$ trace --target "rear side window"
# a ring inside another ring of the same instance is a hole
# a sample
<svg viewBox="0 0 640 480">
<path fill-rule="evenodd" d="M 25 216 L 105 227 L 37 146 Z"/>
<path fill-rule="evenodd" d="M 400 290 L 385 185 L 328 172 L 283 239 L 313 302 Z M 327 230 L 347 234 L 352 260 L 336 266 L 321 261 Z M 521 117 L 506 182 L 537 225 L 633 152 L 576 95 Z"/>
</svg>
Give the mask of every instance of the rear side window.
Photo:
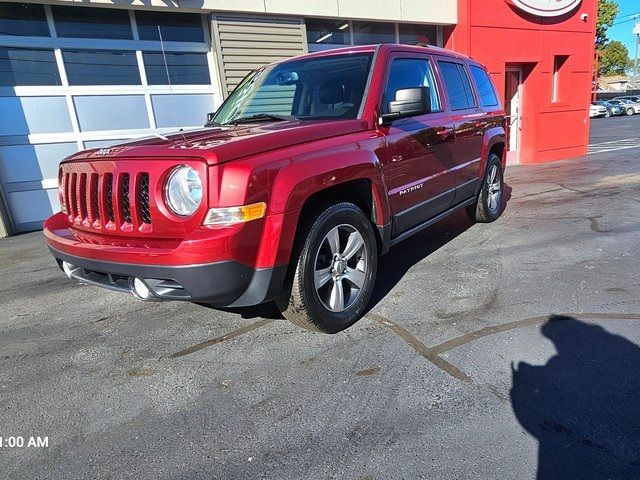
<svg viewBox="0 0 640 480">
<path fill-rule="evenodd" d="M 440 102 L 431 67 L 429 61 L 425 59 L 399 58 L 392 62 L 386 87 L 383 108 L 384 113 L 387 113 L 389 102 L 394 101 L 396 92 L 401 89 L 428 86 L 431 99 L 431 107 L 432 111 L 437 111 L 441 109 Z"/>
<path fill-rule="evenodd" d="M 469 78 L 462 64 L 440 61 L 439 64 L 447 91 L 452 110 L 458 110 L 476 107 L 476 103 L 471 86 Z"/>
<path fill-rule="evenodd" d="M 486 71 L 479 67 L 471 65 L 470 67 L 471 73 L 475 81 L 480 98 L 483 107 L 491 107 L 498 106 L 498 99 L 493 85 Z"/>
</svg>

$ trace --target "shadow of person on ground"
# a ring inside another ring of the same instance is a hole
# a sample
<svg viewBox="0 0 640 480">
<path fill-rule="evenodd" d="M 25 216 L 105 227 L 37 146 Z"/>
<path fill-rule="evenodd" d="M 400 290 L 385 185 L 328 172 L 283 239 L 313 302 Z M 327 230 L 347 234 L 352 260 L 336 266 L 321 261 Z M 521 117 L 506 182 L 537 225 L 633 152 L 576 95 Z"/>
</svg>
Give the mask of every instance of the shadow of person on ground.
<svg viewBox="0 0 640 480">
<path fill-rule="evenodd" d="M 511 398 L 513 409 L 519 422 L 539 443 L 538 480 L 559 479 L 601 480 L 610 479 L 640 479 L 640 348 L 623 337 L 608 333 L 604 328 L 569 317 L 552 316 L 541 328 L 542 334 L 554 343 L 557 353 L 545 365 L 536 366 L 521 362 L 513 371 Z"/>
</svg>

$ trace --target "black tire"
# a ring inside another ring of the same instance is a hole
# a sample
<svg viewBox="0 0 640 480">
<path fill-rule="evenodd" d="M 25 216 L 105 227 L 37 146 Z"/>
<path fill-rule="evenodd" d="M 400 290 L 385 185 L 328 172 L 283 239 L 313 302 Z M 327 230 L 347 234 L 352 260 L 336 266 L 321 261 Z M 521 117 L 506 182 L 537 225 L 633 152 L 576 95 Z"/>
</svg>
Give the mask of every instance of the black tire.
<svg viewBox="0 0 640 480">
<path fill-rule="evenodd" d="M 635 114 L 635 110 L 633 108 L 629 108 L 626 110 L 626 114 L 629 116 L 631 116 Z"/>
<path fill-rule="evenodd" d="M 365 214 L 356 206 L 350 203 L 338 203 L 319 210 L 316 218 L 301 232 L 304 236 L 300 240 L 292 258 L 292 271 L 282 296 L 275 301 L 284 317 L 295 325 L 308 330 L 326 333 L 337 333 L 355 323 L 362 315 L 370 298 L 375 281 L 377 266 L 377 244 L 372 224 Z M 327 271 L 330 267 L 335 267 L 322 277 L 326 282 L 316 290 L 316 272 Z M 358 232 L 360 237 L 354 236 L 353 246 L 362 243 L 360 249 L 351 253 L 347 247 L 353 232 Z M 336 245 L 328 238 L 335 239 L 336 234 L 338 239 L 337 249 L 331 247 Z M 357 288 L 354 279 L 361 283 L 361 288 Z M 343 303 L 333 300 L 342 296 Z M 339 256 L 334 255 L 331 251 L 337 251 Z M 341 267 L 344 274 L 337 273 Z M 336 287 L 335 283 L 340 283 L 340 288 Z M 353 255 L 345 260 L 347 254 Z M 330 298 L 323 299 L 328 293 Z M 330 279 L 326 280 L 328 274 Z"/>
<path fill-rule="evenodd" d="M 608 109 L 605 115 L 605 118 L 610 118 L 612 116 L 612 112 L 609 110 Z"/>
<path fill-rule="evenodd" d="M 487 223 L 495 221 L 501 214 L 503 210 L 502 205 L 504 186 L 503 171 L 500 157 L 492 152 L 489 156 L 481 188 L 475 203 L 466 207 L 467 213 L 471 220 L 482 223 Z M 498 193 L 497 198 L 495 195 L 489 196 L 490 189 L 493 194 Z M 495 176 L 492 181 L 490 177 L 494 175 L 495 170 Z"/>
</svg>

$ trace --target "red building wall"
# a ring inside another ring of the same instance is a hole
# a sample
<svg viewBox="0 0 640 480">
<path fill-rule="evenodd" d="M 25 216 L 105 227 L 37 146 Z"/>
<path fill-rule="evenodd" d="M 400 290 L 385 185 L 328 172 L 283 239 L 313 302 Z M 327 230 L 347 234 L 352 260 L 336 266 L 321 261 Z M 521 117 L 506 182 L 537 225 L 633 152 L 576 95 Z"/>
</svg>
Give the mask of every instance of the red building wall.
<svg viewBox="0 0 640 480">
<path fill-rule="evenodd" d="M 597 0 L 583 0 L 575 10 L 560 17 L 546 18 L 531 15 L 510 4 L 507 0 L 458 0 L 458 25 L 445 30 L 445 47 L 474 57 L 486 65 L 504 101 L 505 95 L 505 71 L 507 66 L 523 65 L 519 163 L 538 163 L 585 155 L 587 150 L 590 123 L 588 115 L 593 75 Z M 554 56 L 568 56 L 557 77 L 558 91 L 557 102 L 553 98 Z"/>
</svg>

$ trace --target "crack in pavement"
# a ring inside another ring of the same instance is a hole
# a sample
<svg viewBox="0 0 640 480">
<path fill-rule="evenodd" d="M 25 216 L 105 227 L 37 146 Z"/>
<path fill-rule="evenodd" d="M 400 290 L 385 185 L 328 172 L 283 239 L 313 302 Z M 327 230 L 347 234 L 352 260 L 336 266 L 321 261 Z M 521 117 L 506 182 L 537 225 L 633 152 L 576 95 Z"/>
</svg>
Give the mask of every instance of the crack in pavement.
<svg viewBox="0 0 640 480">
<path fill-rule="evenodd" d="M 465 383 L 472 384 L 473 380 L 470 376 L 440 356 L 445 353 L 482 338 L 520 328 L 527 327 L 543 323 L 553 317 L 557 317 L 557 321 L 562 321 L 563 317 L 570 317 L 581 320 L 640 320 L 640 313 L 571 313 L 543 315 L 512 322 L 490 326 L 445 341 L 432 347 L 427 346 L 401 325 L 375 312 L 369 312 L 365 317 L 370 319 L 389 329 L 398 336 L 417 353 L 450 376 Z M 263 319 L 219 337 L 202 342 L 170 355 L 169 358 L 177 358 L 194 353 L 205 348 L 228 341 L 273 323 L 274 319 Z"/>
<path fill-rule="evenodd" d="M 272 319 L 263 319 L 231 332 L 220 337 L 205 341 L 170 355 L 169 358 L 176 358 L 191 354 L 208 347 L 214 345 L 231 340 L 252 331 L 263 327 L 275 321 Z"/>
<path fill-rule="evenodd" d="M 450 363 L 438 356 L 434 348 L 429 347 L 420 341 L 407 330 L 398 324 L 374 312 L 370 312 L 365 316 L 371 319 L 390 329 L 402 339 L 406 343 L 413 348 L 416 352 L 453 377 L 466 383 L 473 382 L 469 376 Z"/>
<path fill-rule="evenodd" d="M 640 313 L 569 313 L 537 316 L 517 321 L 486 327 L 443 342 L 433 347 L 428 347 L 402 326 L 374 312 L 369 312 L 366 316 L 391 330 L 423 357 L 451 376 L 466 383 L 473 383 L 472 378 L 450 363 L 440 357 L 440 355 L 481 338 L 516 329 L 543 323 L 553 317 L 559 317 L 556 321 L 562 321 L 562 317 L 570 317 L 581 320 L 640 320 Z"/>
<path fill-rule="evenodd" d="M 593 232 L 600 233 L 609 233 L 612 231 L 610 230 L 602 230 L 599 226 L 598 218 L 602 218 L 602 214 L 597 216 L 587 217 L 586 218 L 590 223 L 590 227 Z"/>
</svg>

